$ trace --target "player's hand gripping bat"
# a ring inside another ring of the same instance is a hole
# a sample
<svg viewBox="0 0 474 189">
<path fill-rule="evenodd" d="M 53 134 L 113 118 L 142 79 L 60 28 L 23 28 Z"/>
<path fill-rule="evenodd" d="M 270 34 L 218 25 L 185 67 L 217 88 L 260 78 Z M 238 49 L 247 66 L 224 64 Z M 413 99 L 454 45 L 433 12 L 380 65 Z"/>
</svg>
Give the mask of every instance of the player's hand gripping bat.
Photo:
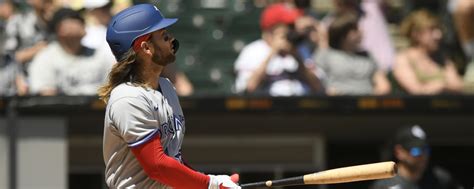
<svg viewBox="0 0 474 189">
<path fill-rule="evenodd" d="M 270 187 L 300 185 L 328 184 L 342 183 L 360 181 L 381 179 L 390 178 L 396 175 L 396 163 L 389 161 L 391 162 L 384 162 L 354 166 L 332 169 L 324 171 L 308 174 L 302 176 L 294 177 L 283 179 L 244 184 L 240 185 L 243 189 L 247 188 L 264 187 Z"/>
</svg>

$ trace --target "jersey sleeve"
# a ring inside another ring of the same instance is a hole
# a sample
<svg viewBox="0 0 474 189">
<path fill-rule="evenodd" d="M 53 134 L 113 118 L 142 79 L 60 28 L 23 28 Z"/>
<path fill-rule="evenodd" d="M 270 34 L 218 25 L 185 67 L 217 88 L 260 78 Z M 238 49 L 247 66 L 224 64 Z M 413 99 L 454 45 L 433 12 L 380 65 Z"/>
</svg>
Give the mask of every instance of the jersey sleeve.
<svg viewBox="0 0 474 189">
<path fill-rule="evenodd" d="M 131 149 L 131 150 L 149 177 L 164 184 L 172 187 L 175 189 L 187 189 L 191 188 L 196 189 L 207 189 L 210 181 L 210 177 L 206 175 L 199 172 L 193 170 L 170 157 L 165 154 L 162 146 L 160 142 L 160 136 L 155 136 L 149 141 L 144 144 Z"/>
<path fill-rule="evenodd" d="M 112 125 L 117 128 L 116 129 L 122 138 L 127 142 L 129 147 L 135 147 L 145 143 L 151 139 L 156 135 L 160 133 L 158 120 L 153 117 L 153 112 L 145 98 L 135 97 L 125 97 L 116 101 L 111 104 L 109 112 L 109 117 L 112 121 Z"/>
</svg>

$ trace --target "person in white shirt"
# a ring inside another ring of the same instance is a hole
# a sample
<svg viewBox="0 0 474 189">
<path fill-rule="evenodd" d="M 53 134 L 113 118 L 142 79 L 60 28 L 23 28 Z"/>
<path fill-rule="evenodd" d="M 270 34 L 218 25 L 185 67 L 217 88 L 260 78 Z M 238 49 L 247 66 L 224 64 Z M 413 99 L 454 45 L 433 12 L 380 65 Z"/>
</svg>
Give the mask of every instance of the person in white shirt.
<svg viewBox="0 0 474 189">
<path fill-rule="evenodd" d="M 235 88 L 237 93 L 254 94 L 260 94 L 274 96 L 297 96 L 306 95 L 319 90 L 319 82 L 315 75 L 293 56 L 294 49 L 287 39 L 287 35 L 289 30 L 289 25 L 294 23 L 301 15 L 297 10 L 284 4 L 277 3 L 269 6 L 263 11 L 261 19 L 262 39 L 257 40 L 249 44 L 242 50 L 235 63 L 235 70 L 237 74 Z"/>
<path fill-rule="evenodd" d="M 96 50 L 83 46 L 80 41 L 85 34 L 84 25 L 84 21 L 78 12 L 64 8 L 57 11 L 54 15 L 50 24 L 51 28 L 56 34 L 56 40 L 52 42 L 35 56 L 29 68 L 29 76 L 30 90 L 31 94 L 35 94 L 47 96 L 56 95 L 95 95 L 97 90 L 101 84 L 103 84 L 106 78 L 106 74 L 111 68 L 113 63 L 100 50 Z"/>
</svg>

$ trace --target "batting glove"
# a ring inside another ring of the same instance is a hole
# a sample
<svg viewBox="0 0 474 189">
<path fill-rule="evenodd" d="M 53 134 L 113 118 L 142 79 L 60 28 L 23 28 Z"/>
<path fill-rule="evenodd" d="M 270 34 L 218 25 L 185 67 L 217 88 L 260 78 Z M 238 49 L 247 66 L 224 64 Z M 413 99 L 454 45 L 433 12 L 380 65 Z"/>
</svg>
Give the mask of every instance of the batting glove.
<svg viewBox="0 0 474 189">
<path fill-rule="evenodd" d="M 230 177 L 226 175 L 208 175 L 210 178 L 209 185 L 208 189 L 240 189 L 242 188 L 232 181 L 231 177 Z"/>
</svg>

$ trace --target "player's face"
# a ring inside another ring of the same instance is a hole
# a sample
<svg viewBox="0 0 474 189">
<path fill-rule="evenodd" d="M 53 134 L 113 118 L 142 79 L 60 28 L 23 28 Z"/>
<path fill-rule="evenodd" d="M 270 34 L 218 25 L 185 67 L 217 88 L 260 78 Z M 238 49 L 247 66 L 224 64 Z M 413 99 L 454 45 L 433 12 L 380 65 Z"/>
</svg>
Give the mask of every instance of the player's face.
<svg viewBox="0 0 474 189">
<path fill-rule="evenodd" d="M 151 40 L 152 45 L 154 49 L 154 52 L 152 56 L 152 61 L 158 64 L 165 66 L 170 63 L 174 62 L 176 58 L 175 55 L 178 49 L 178 46 L 175 41 L 176 39 L 165 29 L 163 29 L 152 33 Z"/>
<path fill-rule="evenodd" d="M 423 171 L 426 167 L 429 160 L 429 154 L 427 153 L 428 152 L 419 154 L 416 156 L 412 155 L 409 150 L 407 150 L 402 147 L 398 145 L 397 144 L 396 151 L 398 152 L 395 152 L 398 159 L 407 166 L 411 169 L 414 170 L 419 171 Z"/>
</svg>

